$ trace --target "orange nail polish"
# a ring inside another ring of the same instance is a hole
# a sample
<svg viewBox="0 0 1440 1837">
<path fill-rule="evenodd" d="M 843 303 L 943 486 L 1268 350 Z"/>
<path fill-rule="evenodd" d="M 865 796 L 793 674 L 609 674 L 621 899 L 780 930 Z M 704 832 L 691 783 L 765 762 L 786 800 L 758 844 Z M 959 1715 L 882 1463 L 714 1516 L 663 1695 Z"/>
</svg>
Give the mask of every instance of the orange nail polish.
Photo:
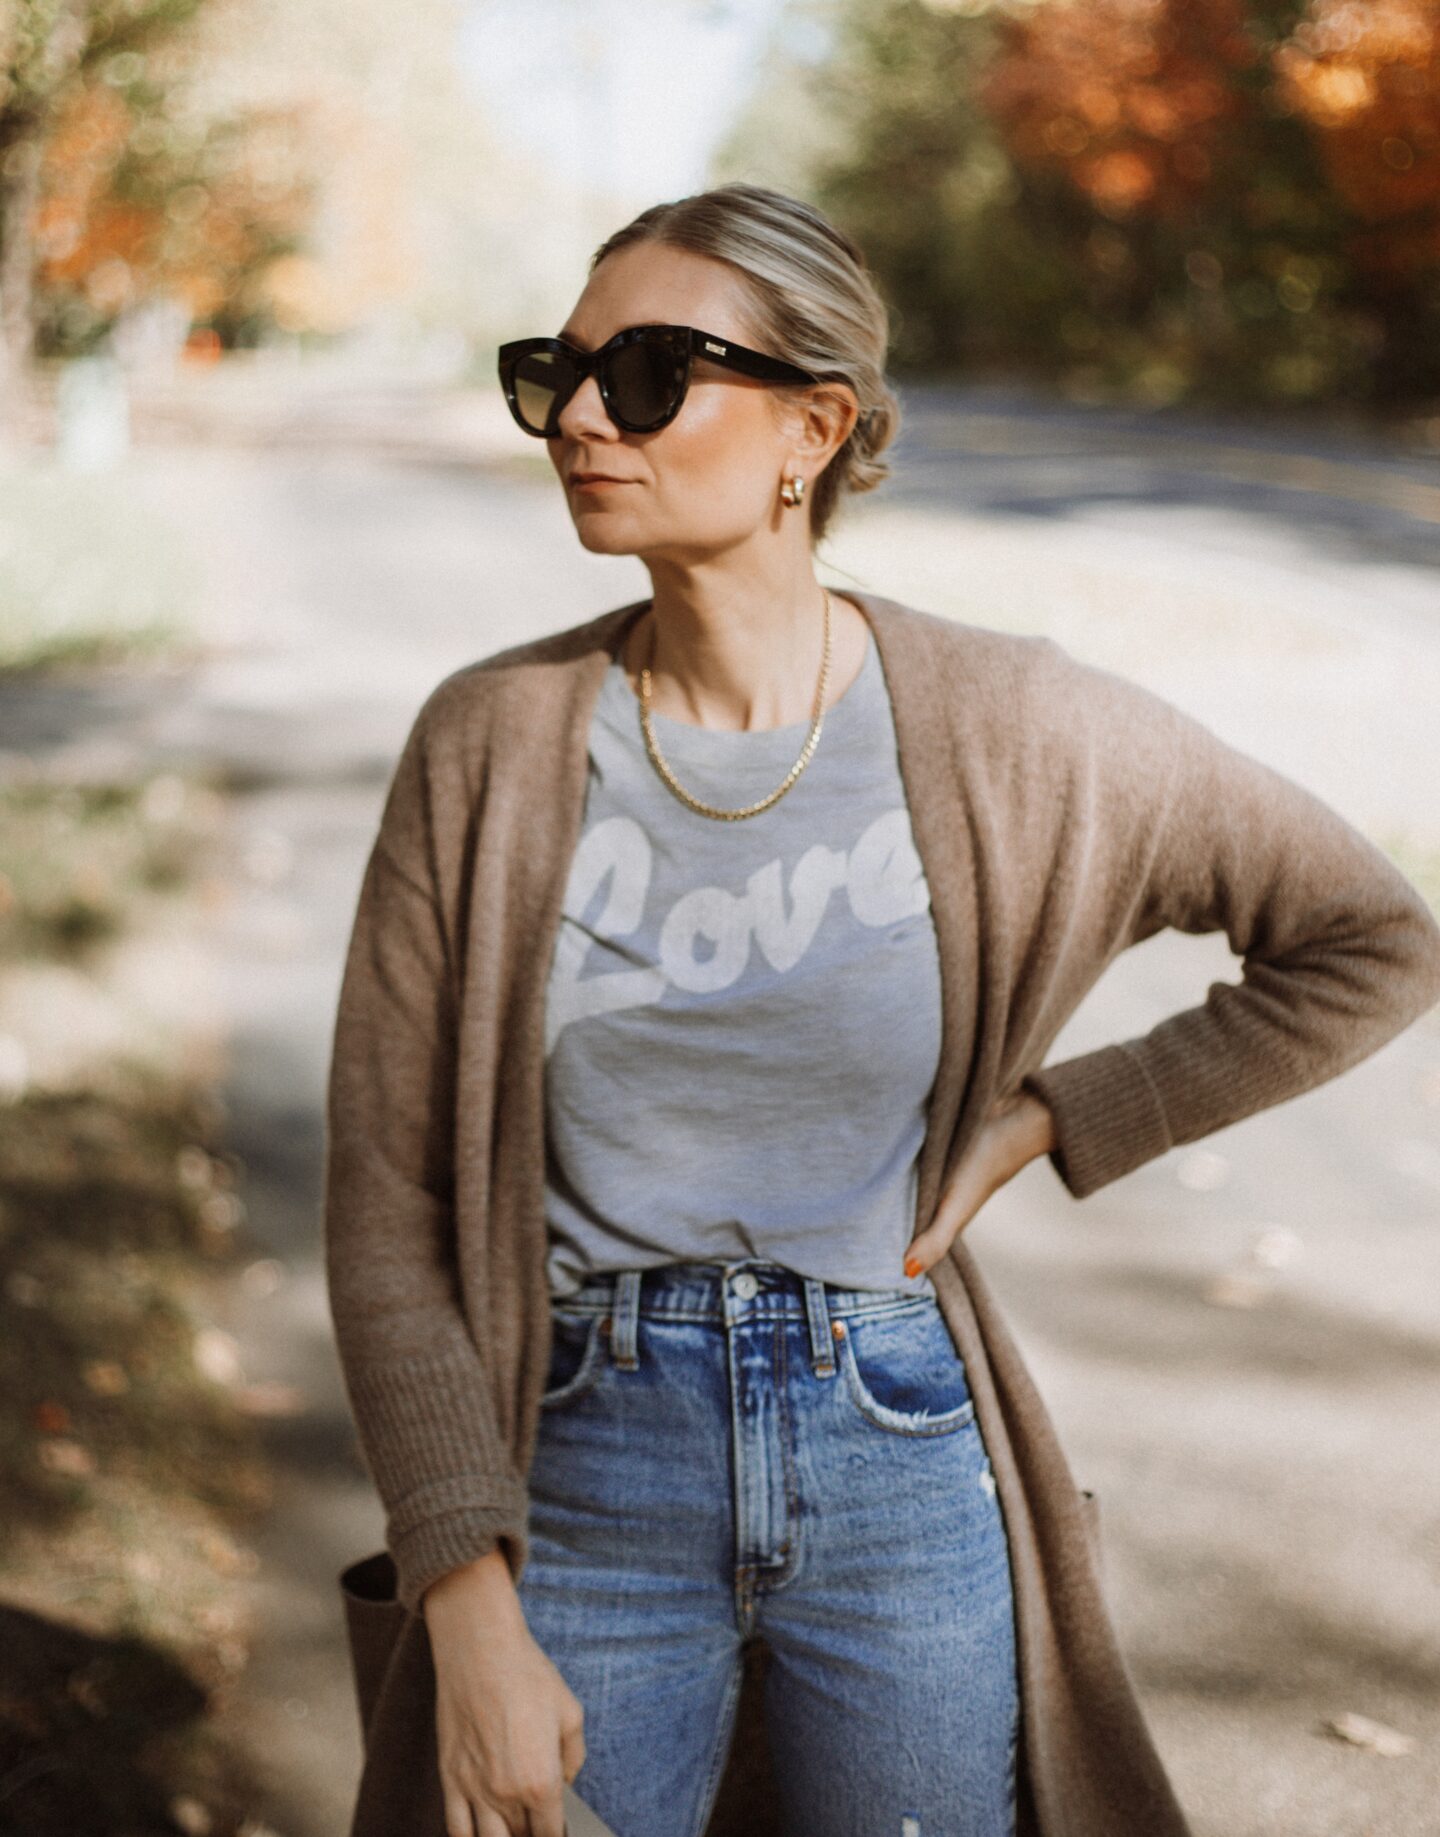
<svg viewBox="0 0 1440 1837">
<path fill-rule="evenodd" d="M 920 1273 L 922 1265 L 918 1259 L 911 1257 L 906 1260 L 904 1267 L 907 1276 L 914 1277 Z"/>
</svg>

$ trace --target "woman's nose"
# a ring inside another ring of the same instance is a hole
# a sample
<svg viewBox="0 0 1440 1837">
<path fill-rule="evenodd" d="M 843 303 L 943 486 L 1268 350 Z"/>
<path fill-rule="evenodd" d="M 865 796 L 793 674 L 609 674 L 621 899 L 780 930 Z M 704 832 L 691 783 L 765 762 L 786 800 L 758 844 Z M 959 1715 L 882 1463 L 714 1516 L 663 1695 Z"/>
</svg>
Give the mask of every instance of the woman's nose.
<svg viewBox="0 0 1440 1837">
<path fill-rule="evenodd" d="M 586 377 L 567 403 L 558 418 L 558 426 L 565 434 L 580 435 L 598 432 L 616 436 L 618 432 L 605 407 L 596 377 L 591 375 Z"/>
</svg>

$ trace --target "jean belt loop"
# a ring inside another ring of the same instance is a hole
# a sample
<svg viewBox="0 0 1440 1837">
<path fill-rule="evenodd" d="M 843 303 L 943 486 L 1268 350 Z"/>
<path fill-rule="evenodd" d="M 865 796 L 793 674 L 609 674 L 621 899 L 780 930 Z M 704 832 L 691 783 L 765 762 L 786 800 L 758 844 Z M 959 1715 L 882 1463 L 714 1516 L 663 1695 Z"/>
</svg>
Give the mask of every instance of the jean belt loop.
<svg viewBox="0 0 1440 1837">
<path fill-rule="evenodd" d="M 638 1368 L 638 1315 L 642 1275 L 640 1269 L 628 1269 L 617 1273 L 613 1298 L 610 1342 L 612 1359 L 617 1366 L 632 1370 Z"/>
<path fill-rule="evenodd" d="M 804 1279 L 806 1307 L 809 1326 L 813 1368 L 816 1375 L 822 1377 L 834 1377 L 836 1370 L 834 1341 L 824 1281 L 807 1275 Z"/>
</svg>

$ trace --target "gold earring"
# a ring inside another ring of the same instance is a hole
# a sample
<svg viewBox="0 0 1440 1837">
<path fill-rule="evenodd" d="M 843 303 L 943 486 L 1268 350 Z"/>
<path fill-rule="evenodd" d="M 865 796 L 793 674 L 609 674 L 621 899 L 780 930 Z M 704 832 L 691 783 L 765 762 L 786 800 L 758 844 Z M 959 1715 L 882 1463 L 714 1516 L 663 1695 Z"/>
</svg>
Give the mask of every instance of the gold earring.
<svg viewBox="0 0 1440 1837">
<path fill-rule="evenodd" d="M 800 475 L 796 475 L 789 479 L 782 481 L 781 492 L 782 501 L 789 507 L 802 504 L 807 481 Z"/>
</svg>

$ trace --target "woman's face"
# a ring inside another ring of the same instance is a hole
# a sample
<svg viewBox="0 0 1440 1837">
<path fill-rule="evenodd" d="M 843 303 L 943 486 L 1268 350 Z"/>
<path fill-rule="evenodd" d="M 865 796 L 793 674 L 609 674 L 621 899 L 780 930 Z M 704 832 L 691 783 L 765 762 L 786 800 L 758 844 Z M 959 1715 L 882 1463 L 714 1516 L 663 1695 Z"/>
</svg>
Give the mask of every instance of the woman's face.
<svg viewBox="0 0 1440 1837">
<path fill-rule="evenodd" d="M 546 442 L 582 544 L 591 551 L 690 561 L 743 542 L 763 528 L 778 528 L 781 516 L 805 516 L 808 542 L 808 510 L 786 509 L 778 493 L 788 462 L 805 459 L 804 416 L 784 416 L 776 392 L 762 382 L 709 363 L 697 354 L 692 360 L 691 384 L 677 417 L 653 433 L 620 430 L 608 416 L 595 376 L 587 377 L 558 418 L 559 433 Z M 662 244 L 641 242 L 606 257 L 594 272 L 559 335 L 578 346 L 593 351 L 621 330 L 645 322 L 685 324 L 751 344 L 734 273 L 720 261 Z M 584 489 L 571 476 L 575 471 L 604 473 L 624 482 Z M 812 454 L 805 473 L 816 470 Z"/>
</svg>

